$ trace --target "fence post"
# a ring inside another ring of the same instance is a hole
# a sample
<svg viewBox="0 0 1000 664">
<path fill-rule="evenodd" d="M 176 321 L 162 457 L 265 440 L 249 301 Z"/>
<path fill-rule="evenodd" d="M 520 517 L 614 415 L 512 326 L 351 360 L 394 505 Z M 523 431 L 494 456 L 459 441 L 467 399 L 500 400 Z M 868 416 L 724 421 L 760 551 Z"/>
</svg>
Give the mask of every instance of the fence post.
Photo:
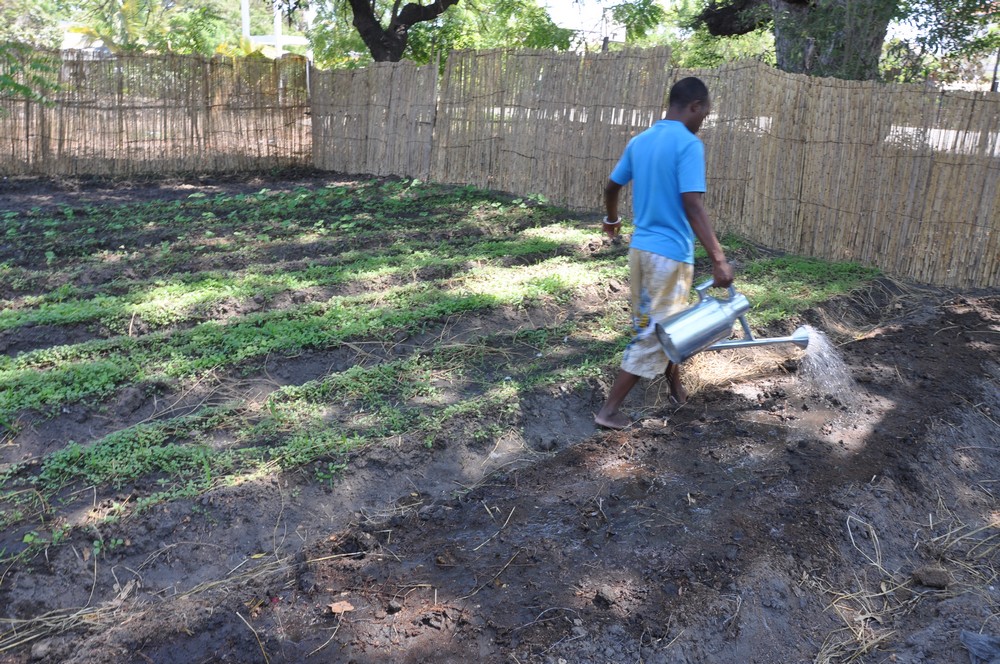
<svg viewBox="0 0 1000 664">
<path fill-rule="evenodd" d="M 426 144 L 426 158 L 424 162 L 425 168 L 421 176 L 423 180 L 429 180 L 431 176 L 431 168 L 432 156 L 434 152 L 434 143 L 436 136 L 436 125 L 440 101 L 440 87 L 442 74 L 440 72 L 440 52 L 438 52 L 434 65 L 430 98 L 430 127 Z"/>
</svg>

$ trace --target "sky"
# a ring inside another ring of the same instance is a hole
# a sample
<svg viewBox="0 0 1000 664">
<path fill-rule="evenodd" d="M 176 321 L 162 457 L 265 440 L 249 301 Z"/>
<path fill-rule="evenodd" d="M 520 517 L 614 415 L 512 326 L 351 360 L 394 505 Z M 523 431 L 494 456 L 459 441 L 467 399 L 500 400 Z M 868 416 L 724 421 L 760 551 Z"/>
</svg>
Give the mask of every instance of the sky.
<svg viewBox="0 0 1000 664">
<path fill-rule="evenodd" d="M 605 5 L 598 0 L 542 0 L 541 4 L 547 8 L 552 19 L 559 27 L 576 30 L 586 33 L 588 42 L 599 42 L 606 36 L 615 41 L 624 41 L 625 36 L 623 27 L 604 19 L 603 13 Z"/>
<path fill-rule="evenodd" d="M 603 3 L 599 0 L 542 0 L 541 4 L 547 8 L 553 21 L 560 27 L 582 31 L 588 34 L 588 41 L 599 42 L 606 36 L 615 41 L 624 41 L 624 31 L 622 27 L 604 20 L 603 15 L 604 7 L 614 3 L 607 2 Z M 890 27 L 890 37 L 912 37 L 916 29 L 906 24 L 893 23 Z M 665 6 L 671 3 L 667 0 L 660 3 Z"/>
</svg>

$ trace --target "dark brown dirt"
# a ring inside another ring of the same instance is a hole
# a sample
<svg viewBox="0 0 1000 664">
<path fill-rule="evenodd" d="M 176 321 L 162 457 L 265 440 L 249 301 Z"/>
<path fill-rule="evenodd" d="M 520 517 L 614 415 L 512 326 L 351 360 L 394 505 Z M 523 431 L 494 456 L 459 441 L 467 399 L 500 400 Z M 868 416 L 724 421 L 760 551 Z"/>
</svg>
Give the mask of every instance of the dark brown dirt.
<svg viewBox="0 0 1000 664">
<path fill-rule="evenodd" d="M 644 662 L 709 663 L 884 662 L 962 664 L 970 660 L 958 637 L 962 630 L 1000 635 L 998 470 L 1000 466 L 1000 295 L 947 293 L 889 284 L 810 312 L 803 320 L 826 332 L 854 382 L 847 393 L 803 377 L 801 352 L 763 363 L 752 350 L 691 364 L 688 379 L 698 386 L 687 406 L 669 407 L 662 382 L 643 383 L 626 405 L 640 419 L 626 432 L 595 432 L 591 419 L 607 388 L 541 390 L 523 399 L 510 439 L 486 446 L 458 433 L 431 449 L 407 440 L 354 453 L 345 474 L 332 484 L 318 483 L 306 472 L 251 479 L 192 501 L 174 502 L 102 529 L 103 540 L 121 539 L 124 545 L 97 558 L 83 555 L 93 537 L 86 532 L 0 578 L 0 603 L 6 620 L 50 615 L 52 630 L 0 655 L 6 662 Z M 90 440 L 123 423 L 203 402 L 206 394 L 190 394 L 178 403 L 168 385 L 120 394 L 106 422 L 85 409 L 29 427 L 17 442 L 25 456 L 35 456 L 66 440 Z M 247 376 L 247 392 L 304 382 L 356 358 L 329 350 L 270 365 L 264 376 Z M 80 196 L 162 196 L 164 187 L 103 193 L 85 186 L 48 190 L 38 184 L 0 193 L 0 206 L 55 204 Z M 539 310 L 498 312 L 478 325 L 503 329 L 557 314 Z M 84 332 L 35 330 L 34 348 L 62 342 Z M 415 345 L 474 333 L 470 325 L 407 341 Z M 88 508 L 98 517 L 127 496 L 95 496 Z M 5 352 L 15 354 L 28 340 L 10 337 Z M 735 378 L 718 378 L 733 366 L 746 368 Z M 576 302 L 580 311 L 604 303 Z"/>
</svg>

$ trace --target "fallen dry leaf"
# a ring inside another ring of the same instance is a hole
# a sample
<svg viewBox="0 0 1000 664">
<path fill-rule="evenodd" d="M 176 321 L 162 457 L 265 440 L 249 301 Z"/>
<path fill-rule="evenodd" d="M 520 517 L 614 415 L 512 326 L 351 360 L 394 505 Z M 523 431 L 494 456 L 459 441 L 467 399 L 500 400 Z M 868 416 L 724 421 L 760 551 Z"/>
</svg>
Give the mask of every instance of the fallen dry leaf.
<svg viewBox="0 0 1000 664">
<path fill-rule="evenodd" d="M 346 612 L 353 611 L 355 607 L 349 602 L 345 601 L 340 601 L 332 603 L 328 606 L 332 613 L 337 614 L 342 614 Z"/>
</svg>

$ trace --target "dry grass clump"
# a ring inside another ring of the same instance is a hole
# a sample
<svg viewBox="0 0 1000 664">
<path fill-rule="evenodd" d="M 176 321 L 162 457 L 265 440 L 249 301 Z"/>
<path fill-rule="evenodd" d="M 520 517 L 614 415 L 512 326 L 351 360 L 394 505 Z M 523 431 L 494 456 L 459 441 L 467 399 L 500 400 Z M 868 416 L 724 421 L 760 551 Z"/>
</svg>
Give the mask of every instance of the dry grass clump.
<svg viewBox="0 0 1000 664">
<path fill-rule="evenodd" d="M 853 548 L 866 560 L 866 564 L 854 573 L 852 589 L 838 590 L 829 581 L 804 574 L 802 584 L 831 597 L 827 608 L 840 616 L 844 626 L 827 634 L 814 660 L 815 664 L 843 664 L 856 661 L 881 648 L 896 634 L 895 625 L 927 598 L 943 599 L 969 594 L 977 595 L 990 605 L 992 617 L 1000 616 L 1000 607 L 987 589 L 1000 581 L 996 560 L 1000 545 L 1000 514 L 993 512 L 985 523 L 976 526 L 965 524 L 941 500 L 937 514 L 928 515 L 928 523 L 921 525 L 929 537 L 917 543 L 915 550 L 921 550 L 935 560 L 933 567 L 940 569 L 948 584 L 932 588 L 920 584 L 911 576 L 887 569 L 883 562 L 881 543 L 875 528 L 852 514 L 847 519 L 847 532 Z M 933 531 L 942 533 L 932 537 Z"/>
<path fill-rule="evenodd" d="M 774 375 L 784 375 L 788 373 L 787 365 L 789 361 L 801 357 L 802 351 L 790 344 L 785 345 L 765 346 L 719 351 L 701 352 L 684 364 L 684 375 L 685 385 L 691 394 L 696 394 L 710 386 L 716 387 Z"/>
</svg>

